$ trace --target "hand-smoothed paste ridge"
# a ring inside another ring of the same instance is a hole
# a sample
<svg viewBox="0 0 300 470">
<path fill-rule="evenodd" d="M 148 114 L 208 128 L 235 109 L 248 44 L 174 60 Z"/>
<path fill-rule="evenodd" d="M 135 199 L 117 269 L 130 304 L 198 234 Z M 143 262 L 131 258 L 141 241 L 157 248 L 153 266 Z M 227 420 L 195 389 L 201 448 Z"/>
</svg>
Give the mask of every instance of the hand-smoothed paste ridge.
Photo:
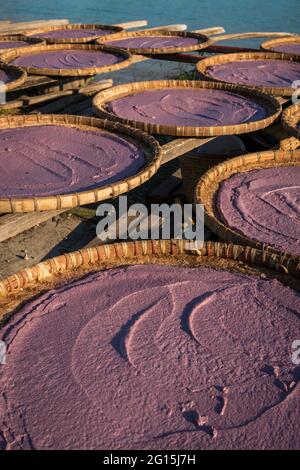
<svg viewBox="0 0 300 470">
<path fill-rule="evenodd" d="M 291 61 L 278 59 L 278 60 L 267 59 L 263 60 L 258 59 L 256 60 L 246 60 L 234 61 L 222 64 L 218 64 L 207 67 L 206 74 L 215 79 L 235 84 L 252 85 L 266 87 L 291 87 L 293 82 L 300 79 L 300 62 Z"/>
<path fill-rule="evenodd" d="M 231 228 L 236 230 L 249 238 L 271 246 L 279 250 L 300 255 L 300 167 L 291 166 L 266 169 L 254 170 L 242 173 L 237 173 L 221 183 L 217 196 L 218 211 L 224 223 Z"/>
<path fill-rule="evenodd" d="M 113 269 L 93 274 L 46 293 L 22 308 L 3 329 L 0 336 L 8 346 L 7 364 L 0 367 L 0 446 L 12 449 L 198 449 L 295 448 L 299 446 L 299 368 L 291 362 L 291 344 L 299 333 L 300 311 L 300 294 L 276 281 L 206 268 L 187 268 L 162 265 L 140 265 Z"/>
<path fill-rule="evenodd" d="M 42 196 L 71 193 L 78 191 L 88 190 L 118 181 L 135 174 L 145 163 L 144 153 L 133 143 L 118 135 L 103 131 L 92 131 L 63 126 L 47 125 L 0 130 L 0 197 L 35 196 Z"/>
<path fill-rule="evenodd" d="M 105 43 L 116 47 L 133 48 L 144 49 L 153 48 L 160 48 L 187 47 L 197 45 L 199 42 L 197 38 L 190 37 L 172 36 L 151 36 L 149 33 L 149 36 L 136 37 L 128 38 L 123 38 L 112 40 Z"/>
<path fill-rule="evenodd" d="M 264 119 L 267 115 L 267 111 L 263 106 L 248 98 L 227 91 L 200 89 L 158 89 L 154 90 L 141 92 L 117 99 L 113 100 L 107 104 L 107 109 L 119 117 L 132 120 L 148 123 L 177 126 L 216 126 L 240 124 Z"/>
<path fill-rule="evenodd" d="M 68 50 L 47 51 L 22 55 L 13 60 L 12 64 L 22 67 L 41 68 L 46 68 L 56 70 L 62 69 L 66 70 L 73 69 L 98 68 L 117 64 L 125 59 L 120 55 L 110 53 L 98 50 L 89 50 L 72 49 Z"/>
</svg>

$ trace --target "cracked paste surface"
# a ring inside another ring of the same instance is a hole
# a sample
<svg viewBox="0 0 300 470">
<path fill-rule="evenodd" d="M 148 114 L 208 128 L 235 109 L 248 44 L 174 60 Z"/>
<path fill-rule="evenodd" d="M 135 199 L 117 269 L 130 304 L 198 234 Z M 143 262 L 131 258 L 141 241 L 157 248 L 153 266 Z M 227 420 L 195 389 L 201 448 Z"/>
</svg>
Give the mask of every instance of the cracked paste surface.
<svg viewBox="0 0 300 470">
<path fill-rule="evenodd" d="M 300 294 L 276 281 L 206 268 L 184 268 L 161 265 L 139 265 L 96 273 L 47 293 L 23 307 L 0 333 L 8 348 L 6 365 L 0 366 L 0 433 L 3 449 L 193 449 L 300 448 L 300 410 L 299 389 L 300 369 L 291 361 L 291 344 L 299 334 Z"/>
<path fill-rule="evenodd" d="M 94 37 L 96 38 L 105 35 L 109 34 L 116 33 L 116 30 L 104 29 L 99 28 L 97 29 L 79 28 L 81 29 L 65 29 L 45 32 L 32 35 L 30 37 L 42 38 L 42 39 L 46 38 L 61 39 L 70 39 L 83 38 Z"/>
<path fill-rule="evenodd" d="M 261 60 L 245 60 L 233 61 L 229 63 L 212 65 L 206 68 L 206 74 L 215 79 L 236 84 L 275 87 L 291 87 L 293 82 L 300 79 L 300 63 L 286 60 Z"/>
<path fill-rule="evenodd" d="M 272 50 L 281 52 L 286 53 L 290 53 L 300 55 L 300 42 L 292 42 L 288 43 L 276 44 L 272 49 Z"/>
<path fill-rule="evenodd" d="M 295 166 L 255 170 L 236 174 L 221 183 L 217 196 L 218 210 L 225 224 L 250 238 L 272 246 L 280 250 L 295 254 L 300 256 L 300 166 Z"/>
<path fill-rule="evenodd" d="M 0 130 L 0 197 L 41 196 L 64 194 L 91 189 L 109 184 L 133 175 L 145 164 L 144 153 L 133 143 L 118 135 L 103 131 L 88 131 L 72 127 L 49 125 Z"/>
<path fill-rule="evenodd" d="M 193 46 L 199 44 L 199 39 L 191 37 L 169 36 L 150 36 L 126 38 L 114 40 L 105 43 L 117 47 L 132 48 L 163 48 L 184 47 Z"/>
<path fill-rule="evenodd" d="M 63 50 L 43 52 L 33 54 L 33 53 L 20 56 L 12 61 L 11 64 L 23 67 L 40 68 L 45 68 L 57 70 L 60 69 L 80 69 L 102 67 L 112 65 L 124 61 L 124 57 L 114 54 L 97 50 L 88 50 L 72 49 L 70 50 Z"/>
<path fill-rule="evenodd" d="M 146 91 L 137 93 L 114 100 L 107 104 L 107 109 L 122 118 L 134 120 L 142 122 L 166 125 L 187 126 L 215 126 L 235 124 L 239 124 L 264 119 L 268 114 L 265 108 L 259 104 L 245 97 L 226 91 L 202 89 L 158 89 L 156 90 Z"/>
<path fill-rule="evenodd" d="M 31 46 L 33 45 L 25 41 L 1 41 L 1 38 L 0 40 L 0 50 L 15 48 Z"/>
</svg>

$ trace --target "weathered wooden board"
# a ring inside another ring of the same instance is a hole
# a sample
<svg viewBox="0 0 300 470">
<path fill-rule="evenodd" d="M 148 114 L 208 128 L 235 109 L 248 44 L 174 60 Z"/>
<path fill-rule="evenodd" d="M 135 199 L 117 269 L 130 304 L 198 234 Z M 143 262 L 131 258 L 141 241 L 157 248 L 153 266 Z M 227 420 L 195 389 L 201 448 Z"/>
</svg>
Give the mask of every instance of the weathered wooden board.
<svg viewBox="0 0 300 470">
<path fill-rule="evenodd" d="M 52 20 L 37 20 L 28 22 L 24 22 L 12 23 L 11 22 L 0 25 L 0 35 L 19 32 L 27 31 L 43 27 L 56 26 L 62 26 L 70 23 L 68 19 L 54 19 Z"/>
<path fill-rule="evenodd" d="M 0 216 L 0 242 L 4 241 L 17 235 L 27 230 L 60 214 L 66 210 L 58 210 L 54 211 L 37 212 L 22 214 L 8 214 Z"/>
</svg>

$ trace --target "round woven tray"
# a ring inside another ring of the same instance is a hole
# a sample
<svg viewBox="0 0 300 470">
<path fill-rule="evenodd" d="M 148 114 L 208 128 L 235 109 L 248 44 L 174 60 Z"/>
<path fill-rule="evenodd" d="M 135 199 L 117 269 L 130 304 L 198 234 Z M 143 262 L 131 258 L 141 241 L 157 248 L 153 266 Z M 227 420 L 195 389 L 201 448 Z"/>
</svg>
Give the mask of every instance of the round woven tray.
<svg viewBox="0 0 300 470">
<path fill-rule="evenodd" d="M 122 136 L 132 142 L 139 145 L 144 153 L 146 163 L 142 169 L 136 174 L 130 177 L 116 182 L 109 185 L 99 185 L 99 188 L 68 194 L 60 194 L 51 196 L 18 198 L 0 198 L 0 212 L 9 213 L 14 213 L 66 209 L 82 205 L 106 200 L 127 192 L 136 187 L 142 184 L 153 176 L 157 171 L 161 162 L 161 150 L 159 145 L 153 137 L 124 125 L 95 118 L 66 115 L 44 115 L 11 116 L 0 117 L 0 130 L 5 129 L 29 126 L 54 125 L 74 127 L 84 130 L 107 130 Z"/>
<path fill-rule="evenodd" d="M 57 69 L 45 68 L 21 67 L 29 74 L 37 75 L 58 76 L 68 77 L 73 76 L 88 76 L 115 71 L 127 67 L 133 63 L 134 59 L 129 53 L 121 49 L 107 46 L 60 44 L 58 45 L 54 44 L 52 45 L 36 46 L 19 48 L 10 50 L 1 54 L 1 59 L 8 64 L 18 57 L 23 55 L 36 54 L 45 52 L 69 50 L 81 50 L 102 51 L 121 56 L 123 60 L 118 63 L 101 67 L 97 67 L 74 69 Z"/>
<path fill-rule="evenodd" d="M 30 46 L 30 44 L 35 45 L 40 44 L 38 45 L 43 45 L 45 44 L 45 40 L 37 38 L 33 38 L 27 37 L 24 35 L 8 35 L 6 36 L 0 36 L 0 43 L 5 42 L 12 42 L 16 41 L 17 43 L 18 41 L 27 42 Z M 0 45 L 0 55 L 1 53 L 1 49 L 3 52 L 14 49 L 16 48 L 7 49 L 2 50 Z"/>
<path fill-rule="evenodd" d="M 266 41 L 261 44 L 261 49 L 263 50 L 277 52 L 281 53 L 283 52 L 276 50 L 276 46 L 284 44 L 296 43 L 300 45 L 300 37 L 298 36 L 291 36 L 289 37 L 279 38 Z M 285 52 L 287 55 L 300 58 L 300 54 L 296 54 L 289 52 Z"/>
<path fill-rule="evenodd" d="M 113 87 L 97 94 L 93 100 L 93 107 L 96 114 L 102 117 L 125 123 L 153 134 L 161 134 L 187 137 L 190 136 L 196 136 L 200 137 L 247 133 L 269 126 L 281 114 L 281 106 L 275 98 L 269 95 L 256 90 L 252 90 L 247 87 L 211 82 L 207 82 L 184 80 L 163 80 L 159 81 L 150 81 L 130 83 Z M 263 105 L 269 111 L 269 116 L 265 119 L 242 124 L 206 127 L 176 126 L 147 123 L 133 120 L 120 118 L 106 109 L 107 103 L 122 97 L 149 90 L 161 89 L 159 88 L 186 88 L 195 88 L 220 90 L 224 90 L 233 92 L 251 99 Z"/>
<path fill-rule="evenodd" d="M 112 31 L 116 33 L 123 31 L 123 28 L 121 27 L 109 25 L 93 24 L 69 24 L 69 25 L 49 27 L 45 28 L 41 28 L 28 32 L 23 33 L 29 38 L 37 35 L 55 31 L 68 30 L 84 29 L 93 30 L 99 30 L 103 33 L 103 30 L 108 30 Z M 78 38 L 61 38 L 43 37 L 48 44 L 71 44 L 87 43 L 95 40 L 98 37 L 93 35 L 94 36 L 90 36 Z"/>
<path fill-rule="evenodd" d="M 267 246 L 261 242 L 249 238 L 235 230 L 230 228 L 223 223 L 218 213 L 215 200 L 217 193 L 222 182 L 226 180 L 231 176 L 236 173 L 246 172 L 254 169 L 271 168 L 285 166 L 300 166 L 300 151 L 284 151 L 278 150 L 276 151 L 267 151 L 259 153 L 254 153 L 234 158 L 226 161 L 208 170 L 200 179 L 195 190 L 195 202 L 204 205 L 205 215 L 205 224 L 222 239 L 228 241 L 245 245 L 249 245 L 261 249 L 266 249 L 276 253 L 280 252 L 271 246 Z"/>
<path fill-rule="evenodd" d="M 198 62 L 196 66 L 201 79 L 205 80 L 209 80 L 227 83 L 220 80 L 215 79 L 209 75 L 206 71 L 208 67 L 219 64 L 224 64 L 232 62 L 248 60 L 285 60 L 294 61 L 300 63 L 300 59 L 298 59 L 289 55 L 281 53 L 261 52 L 245 52 L 243 53 L 233 53 L 220 55 L 216 55 L 211 57 L 206 58 Z M 249 85 L 248 88 L 259 90 L 265 92 L 270 93 L 276 96 L 291 96 L 295 90 L 294 88 L 290 87 L 281 87 L 261 86 Z"/>
<path fill-rule="evenodd" d="M 244 33 L 240 33 L 226 34 L 219 35 L 213 38 L 212 38 L 214 43 L 231 40 L 249 39 L 266 37 L 268 38 L 273 37 L 284 38 L 288 36 L 293 38 L 294 34 L 293 33 L 279 32 L 248 32 Z"/>
<path fill-rule="evenodd" d="M 0 92 L 7 92 L 12 90 L 20 86 L 25 82 L 27 78 L 27 74 L 26 71 L 21 68 L 9 65 L 4 63 L 0 61 L 0 70 L 2 70 L 7 73 L 12 75 L 15 78 L 1 87 Z"/>
<path fill-rule="evenodd" d="M 294 104 L 286 109 L 283 113 L 281 117 L 283 126 L 288 133 L 300 140 L 300 104 Z"/>
<path fill-rule="evenodd" d="M 104 44 L 111 41 L 125 39 L 129 39 L 139 37 L 155 36 L 162 37 L 160 36 L 173 37 L 181 37 L 194 38 L 198 40 L 198 44 L 192 46 L 151 48 L 126 48 L 128 47 L 121 48 L 126 50 L 131 53 L 138 54 L 152 55 L 155 54 L 166 54 L 182 52 L 187 52 L 204 49 L 211 45 L 213 41 L 203 34 L 199 34 L 190 32 L 180 32 L 152 30 L 153 31 L 146 31 L 124 32 L 116 34 L 103 36 L 97 39 L 96 43 L 100 44 Z"/>
<path fill-rule="evenodd" d="M 192 267 L 205 266 L 252 275 L 274 277 L 300 290 L 300 257 L 292 257 L 288 258 L 283 254 L 276 254 L 269 251 L 264 251 L 254 248 L 224 243 L 205 242 L 200 250 L 193 252 L 186 249 L 186 243 L 182 240 L 148 240 L 144 241 L 117 243 L 97 246 L 49 259 L 34 266 L 21 271 L 0 281 L 0 324 L 4 324 L 15 310 L 26 301 L 41 293 L 89 273 L 118 266 L 137 264 L 165 264 Z"/>
</svg>

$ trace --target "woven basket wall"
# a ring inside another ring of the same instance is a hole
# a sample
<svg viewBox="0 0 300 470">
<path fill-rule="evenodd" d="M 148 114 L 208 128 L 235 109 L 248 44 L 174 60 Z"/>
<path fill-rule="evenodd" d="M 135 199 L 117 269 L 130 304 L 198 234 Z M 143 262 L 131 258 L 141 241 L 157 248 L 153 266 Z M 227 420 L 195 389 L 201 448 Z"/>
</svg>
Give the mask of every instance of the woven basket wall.
<svg viewBox="0 0 300 470">
<path fill-rule="evenodd" d="M 190 267 L 209 266 L 213 268 L 238 272 L 250 275 L 274 277 L 300 290 L 300 257 L 286 257 L 284 253 L 276 254 L 267 250 L 263 251 L 256 248 L 241 246 L 220 242 L 205 242 L 199 250 L 193 251 L 187 248 L 187 242 L 180 240 L 148 240 L 144 241 L 127 242 L 101 245 L 52 258 L 31 267 L 25 269 L 0 281 L 0 326 L 4 324 L 18 307 L 36 295 L 92 272 L 119 266 L 123 266 L 135 264 L 164 264 Z"/>
<path fill-rule="evenodd" d="M 16 213 L 42 211 L 66 209 L 109 199 L 125 193 L 142 184 L 152 177 L 157 171 L 160 166 L 162 152 L 160 147 L 155 139 L 147 134 L 115 122 L 82 116 L 62 115 L 54 115 L 33 114 L 29 115 L 6 116 L 0 118 L 0 129 L 16 128 L 30 126 L 52 125 L 74 127 L 84 130 L 106 131 L 118 134 L 133 142 L 142 149 L 146 160 L 142 168 L 135 174 L 127 178 L 106 185 L 100 184 L 99 187 L 73 193 L 52 195 L 50 196 L 30 197 L 0 198 L 0 212 L 7 213 Z"/>
<path fill-rule="evenodd" d="M 266 51 L 281 52 L 277 50 L 277 46 L 287 44 L 295 43 L 300 46 L 300 37 L 298 36 L 293 36 L 291 37 L 287 37 L 274 39 L 267 41 L 263 42 L 260 47 L 261 47 L 261 49 Z M 299 54 L 295 54 L 290 52 L 286 52 L 284 53 L 294 57 L 298 57 L 300 60 L 300 52 Z"/>
<path fill-rule="evenodd" d="M 104 45 L 112 41 L 142 37 L 156 36 L 161 37 L 161 36 L 170 37 L 184 37 L 197 39 L 198 43 L 192 46 L 166 47 L 145 48 L 133 47 L 124 47 L 124 49 L 133 54 L 144 54 L 148 55 L 177 53 L 182 52 L 190 52 L 198 50 L 203 50 L 208 47 L 213 43 L 213 40 L 202 34 L 183 31 L 178 32 L 162 30 L 155 30 L 149 31 L 145 30 L 143 31 L 124 32 L 111 35 L 103 36 L 97 39 L 95 43 Z M 115 46 L 120 48 L 123 46 Z"/>
<path fill-rule="evenodd" d="M 230 83 L 218 79 L 211 76 L 207 71 L 208 68 L 215 65 L 223 64 L 240 61 L 251 60 L 278 60 L 293 61 L 300 64 L 300 57 L 293 57 L 287 54 L 275 52 L 244 52 L 240 53 L 235 53 L 216 55 L 203 59 L 197 63 L 196 67 L 200 78 L 203 80 L 209 80 L 222 83 Z M 259 90 L 268 93 L 270 93 L 275 96 L 290 96 L 294 93 L 295 89 L 291 87 L 273 87 L 266 84 L 265 86 L 253 85 L 248 85 L 247 88 L 250 89 Z"/>
<path fill-rule="evenodd" d="M 198 150 L 187 153 L 179 158 L 184 189 L 187 200 L 190 204 L 194 203 L 195 187 L 200 178 L 209 168 L 218 164 L 230 158 L 245 154 L 246 150 L 242 140 L 235 136 L 224 136 L 216 139 L 219 143 L 220 151 L 213 153 L 213 150 L 216 149 L 217 142 L 216 141 L 206 144 L 207 149 L 203 152 L 201 148 Z"/>
<path fill-rule="evenodd" d="M 299 104 L 295 104 L 286 109 L 282 114 L 282 124 L 284 128 L 287 132 L 293 136 L 292 139 L 296 140 L 296 142 L 299 142 L 300 138 L 300 102 Z"/>
<path fill-rule="evenodd" d="M 235 243 L 252 246 L 261 249 L 267 249 L 277 253 L 280 251 L 274 247 L 269 246 L 260 241 L 255 240 L 236 230 L 229 227 L 222 221 L 215 203 L 217 193 L 222 182 L 226 180 L 235 174 L 256 169 L 270 168 L 286 166 L 300 166 L 300 151 L 285 151 L 277 150 L 275 151 L 267 151 L 245 155 L 231 159 L 211 168 L 201 177 L 196 186 L 195 193 L 195 202 L 204 205 L 205 213 L 205 224 L 223 240 L 229 241 Z M 286 256 L 291 256 L 287 252 Z"/>
<path fill-rule="evenodd" d="M 123 28 L 122 27 L 110 25 L 92 24 L 67 24 L 69 25 L 46 27 L 48 28 L 41 28 L 23 33 L 29 38 L 33 36 L 33 35 L 37 35 L 55 31 L 68 30 L 75 30 L 82 29 L 95 30 L 99 29 L 101 31 L 105 30 L 109 30 L 115 32 L 111 34 L 122 32 Z M 71 43 L 76 44 L 80 44 L 92 42 L 96 40 L 97 36 L 87 36 L 86 37 L 76 38 L 60 38 L 44 37 L 45 41 L 49 44 L 69 44 Z"/>
<path fill-rule="evenodd" d="M 239 86 L 217 82 L 208 81 L 174 80 L 161 80 L 157 81 L 149 81 L 129 83 L 124 84 L 113 87 L 98 93 L 93 100 L 93 108 L 96 114 L 100 117 L 120 122 L 145 131 L 151 134 L 173 135 L 183 137 L 207 137 L 238 134 L 252 132 L 267 127 L 275 121 L 279 116 L 282 109 L 280 104 L 277 99 L 270 95 L 244 86 Z M 266 110 L 268 114 L 264 119 L 239 124 L 210 126 L 185 126 L 167 125 L 156 123 L 150 123 L 122 118 L 116 115 L 107 108 L 108 103 L 119 98 L 150 90 L 163 89 L 208 89 L 229 91 L 245 97 L 261 104 Z"/>
<path fill-rule="evenodd" d="M 24 67 L 21 69 L 26 71 L 28 74 L 65 77 L 89 76 L 116 71 L 129 66 L 134 62 L 134 57 L 132 56 L 126 51 L 119 48 L 115 48 L 108 46 L 100 46 L 85 44 L 53 44 L 51 45 L 43 45 L 29 46 L 17 49 L 11 49 L 4 52 L 0 55 L 0 59 L 4 62 L 8 64 L 23 55 L 45 53 L 55 51 L 82 50 L 91 51 L 100 51 L 109 53 L 121 57 L 121 61 L 111 65 L 106 65 L 95 67 L 56 69 L 52 68 Z"/>
</svg>

